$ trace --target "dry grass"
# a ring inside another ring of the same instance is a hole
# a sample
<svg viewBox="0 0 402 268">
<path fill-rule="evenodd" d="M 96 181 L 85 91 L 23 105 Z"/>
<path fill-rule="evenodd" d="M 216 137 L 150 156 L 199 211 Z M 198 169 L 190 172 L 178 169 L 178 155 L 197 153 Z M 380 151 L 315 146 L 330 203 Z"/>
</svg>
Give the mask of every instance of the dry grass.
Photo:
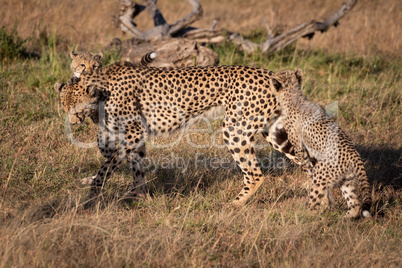
<svg viewBox="0 0 402 268">
<path fill-rule="evenodd" d="M 281 199 L 271 195 L 264 195 L 278 202 L 263 205 L 255 202 L 240 210 L 236 210 L 225 204 L 226 198 L 220 197 L 219 192 L 227 190 L 234 183 L 225 183 L 225 187 L 217 186 L 206 194 L 195 190 L 184 197 L 174 194 L 157 196 L 133 206 L 125 206 L 112 201 L 103 210 L 83 211 L 73 206 L 69 210 L 55 209 L 53 218 L 32 220 L 32 213 L 27 212 L 18 216 L 18 220 L 11 218 L 2 229 L 8 232 L 1 233 L 2 251 L 2 266 L 83 266 L 87 267 L 112 266 L 192 267 L 217 266 L 233 267 L 244 266 L 285 266 L 320 267 L 324 266 L 361 267 L 396 267 L 400 265 L 400 213 L 395 208 L 389 210 L 390 216 L 355 222 L 342 219 L 337 215 L 327 214 L 319 218 L 310 215 L 304 210 L 303 198 L 288 196 Z M 287 184 L 282 186 L 290 191 Z M 281 184 L 276 182 L 274 188 Z M 73 195 L 72 200 L 78 197 Z"/>
<path fill-rule="evenodd" d="M 307 193 L 303 186 L 307 178 L 298 168 L 293 167 L 278 154 L 272 154 L 269 148 L 259 149 L 258 154 L 265 163 L 264 172 L 268 179 L 249 204 L 238 210 L 229 204 L 241 187 L 240 173 L 232 163 L 217 168 L 216 161 L 231 161 L 229 153 L 212 145 L 213 133 L 219 129 L 219 121 L 213 123 L 209 132 L 202 135 L 193 131 L 179 140 L 180 133 L 148 142 L 148 155 L 153 162 L 148 167 L 147 179 L 150 191 L 150 198 L 135 202 L 125 202 L 118 199 L 130 182 L 130 172 L 126 164 L 113 176 L 105 190 L 103 208 L 83 209 L 80 203 L 86 197 L 87 189 L 79 184 L 79 179 L 93 175 L 103 160 L 97 149 L 80 149 L 69 143 L 64 132 L 64 114 L 58 110 L 57 97 L 51 86 L 57 80 L 66 80 L 69 75 L 67 55 L 49 51 L 39 59 L 16 60 L 3 63 L 0 83 L 2 87 L 0 113 L 1 122 L 0 137 L 0 223 L 0 267 L 21 266 L 86 266 L 90 267 L 109 266 L 207 266 L 235 267 L 240 266 L 321 266 L 396 267 L 401 265 L 401 178 L 400 65 L 398 61 L 384 61 L 380 59 L 356 58 L 318 53 L 284 52 L 269 59 L 262 55 L 243 56 L 230 46 L 218 48 L 222 62 L 229 64 L 247 62 L 270 69 L 285 69 L 304 68 L 306 77 L 303 89 L 309 97 L 325 104 L 339 100 L 339 122 L 357 144 L 364 160 L 373 189 L 373 218 L 353 221 L 343 219 L 345 204 L 339 192 L 335 191 L 336 204 L 334 209 L 318 216 L 306 210 Z M 74 129 L 75 136 L 81 141 L 92 142 L 96 134 L 96 125 L 87 123 Z M 176 146 L 158 149 L 152 143 L 167 144 L 178 139 Z M 194 143 L 209 145 L 200 149 L 190 145 L 189 140 Z M 206 124 L 194 126 L 196 130 L 208 129 Z M 222 142 L 218 134 L 217 145 Z M 186 169 L 180 161 L 186 161 Z"/>
<path fill-rule="evenodd" d="M 55 33 L 64 41 L 61 45 L 65 48 L 69 45 L 77 46 L 83 50 L 106 45 L 115 37 L 129 38 L 122 35 L 120 30 L 113 25 L 112 18 L 118 11 L 117 1 L 104 1 L 90 0 L 83 2 L 78 0 L 66 1 L 54 1 L 50 0 L 34 1 L 9 0 L 4 2 L 0 11 L 0 26 L 4 25 L 9 29 L 15 26 L 22 37 L 27 38 L 34 34 L 36 37 L 49 35 Z M 395 56 L 402 55 L 401 37 L 402 33 L 401 24 L 396 22 L 402 21 L 402 6 L 399 0 L 382 1 L 360 0 L 352 11 L 340 21 L 340 27 L 331 29 L 326 33 L 316 35 L 311 41 L 303 40 L 299 42 L 300 47 L 315 49 L 319 48 L 332 52 L 354 52 L 359 55 L 384 54 Z M 262 19 L 266 18 L 270 26 L 275 30 L 282 30 L 291 28 L 300 23 L 315 19 L 319 20 L 325 18 L 339 8 L 344 0 L 330 1 L 305 1 L 283 0 L 268 1 L 252 0 L 248 1 L 234 0 L 227 0 L 217 1 L 205 0 L 201 2 L 205 13 L 202 19 L 194 24 L 198 27 L 208 28 L 214 19 L 219 18 L 219 26 L 234 31 L 238 31 L 245 35 L 249 35 L 256 30 L 265 31 Z M 191 9 L 190 5 L 184 0 L 159 1 L 158 5 L 165 16 L 168 22 L 173 22 L 189 13 Z M 136 22 L 140 29 L 146 29 L 152 26 L 151 21 L 145 13 L 137 18 Z"/>
<path fill-rule="evenodd" d="M 93 2 L 89 1 L 80 6 L 77 1 L 50 4 L 48 0 L 36 4 L 8 1 L 0 13 L 9 28 L 17 21 L 19 34 L 29 37 L 36 22 L 42 19 L 41 27 L 55 33 L 42 40 L 34 34 L 31 44 L 36 44 L 42 53 L 39 58 L 4 60 L 0 64 L 0 267 L 48 267 L 63 266 L 107 267 L 128 266 L 175 267 L 249 266 L 254 267 L 401 267 L 402 261 L 401 154 L 402 150 L 401 89 L 400 37 L 395 36 L 401 27 L 395 23 L 400 8 L 397 1 L 388 1 L 387 6 L 370 1 L 360 1 L 354 12 L 357 18 L 371 18 L 378 23 L 371 36 L 362 28 L 363 20 L 355 21 L 352 29 L 341 28 L 355 17 L 347 16 L 339 28 L 334 29 L 310 43 L 299 42 L 297 48 L 308 46 L 307 50 L 289 49 L 272 56 L 257 54 L 244 55 L 228 44 L 213 48 L 219 53 L 222 64 L 246 64 L 274 70 L 302 68 L 305 74 L 303 89 L 307 96 L 323 105 L 339 101 L 338 122 L 355 142 L 365 164 L 373 190 L 372 218 L 354 221 L 344 219 L 345 204 L 338 190 L 334 192 L 336 203 L 332 210 L 319 215 L 306 210 L 306 189 L 302 186 L 308 177 L 268 148 L 258 149 L 258 155 L 265 164 L 266 182 L 246 206 L 237 210 L 229 204 L 241 188 L 240 172 L 231 162 L 219 167 L 216 161 L 231 161 L 229 152 L 212 145 L 213 133 L 219 129 L 219 120 L 213 123 L 205 135 L 195 131 L 208 128 L 205 124 L 196 125 L 190 134 L 179 139 L 180 133 L 153 141 L 160 145 L 179 140 L 175 146 L 158 148 L 149 140 L 148 154 L 150 161 L 147 175 L 150 197 L 136 202 L 121 201 L 119 197 L 130 183 L 130 172 L 126 164 L 111 178 L 105 190 L 103 208 L 84 209 L 80 204 L 89 190 L 79 184 L 79 179 L 94 175 L 103 160 L 97 148 L 81 149 L 69 143 L 65 135 L 64 114 L 58 105 L 57 96 L 52 87 L 56 81 L 66 81 L 70 74 L 68 57 L 62 46 L 56 46 L 58 38 L 70 39 L 92 50 L 98 49 L 118 33 L 100 15 L 107 17 L 114 2 L 99 2 L 94 17 L 86 15 Z M 205 19 L 199 24 L 207 26 L 214 15 L 222 17 L 221 26 L 246 33 L 258 28 L 264 9 L 258 0 L 252 6 L 238 0 L 229 6 L 225 0 L 215 3 L 214 10 L 204 1 Z M 329 7 L 311 7 L 313 1 L 307 1 L 308 11 L 299 14 L 303 3 L 298 1 L 291 17 L 295 22 L 327 14 L 341 4 L 338 0 Z M 74 133 L 80 141 L 93 142 L 97 127 L 87 120 L 84 125 L 74 127 Z M 286 23 L 279 18 L 291 1 L 269 3 L 276 17 L 264 14 L 270 22 Z M 325 42 L 338 35 L 347 32 L 337 48 Z M 178 18 L 189 11 L 186 3 L 177 1 Z M 103 27 L 79 27 L 71 21 L 84 23 L 84 18 Z M 242 14 L 244 23 L 234 24 L 234 14 Z M 105 57 L 110 63 L 117 59 L 105 50 Z M 195 148 L 188 142 L 206 144 L 205 148 Z M 161 9 L 173 9 L 166 2 L 160 1 Z M 380 20 L 380 14 L 390 7 L 389 15 Z M 371 38 L 383 35 L 383 40 Z M 387 55 L 398 55 L 393 60 Z M 219 134 L 216 144 L 222 142 Z M 62 12 L 61 6 L 70 12 Z M 261 138 L 257 144 L 264 144 Z"/>
</svg>

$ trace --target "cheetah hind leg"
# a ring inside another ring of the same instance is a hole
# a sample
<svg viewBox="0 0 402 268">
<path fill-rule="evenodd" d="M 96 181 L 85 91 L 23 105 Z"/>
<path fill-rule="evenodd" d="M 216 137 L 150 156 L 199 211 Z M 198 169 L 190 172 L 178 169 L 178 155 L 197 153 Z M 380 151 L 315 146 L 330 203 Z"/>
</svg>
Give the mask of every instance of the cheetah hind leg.
<svg viewBox="0 0 402 268">
<path fill-rule="evenodd" d="M 133 177 L 133 181 L 128 189 L 121 197 L 121 199 L 140 199 L 144 198 L 147 194 L 145 175 L 144 168 L 144 160 L 146 152 L 145 144 L 140 146 L 136 152 L 132 152 L 128 159 L 132 173 Z"/>
<path fill-rule="evenodd" d="M 223 130 L 225 142 L 234 159 L 241 170 L 244 176 L 243 181 L 243 187 L 241 191 L 232 203 L 232 204 L 236 206 L 240 206 L 246 203 L 249 198 L 255 193 L 263 182 L 264 181 L 264 177 L 261 171 L 260 166 L 256 157 L 254 149 L 254 135 L 242 135 L 242 129 L 235 129 L 231 130 L 228 128 L 224 128 Z"/>
</svg>

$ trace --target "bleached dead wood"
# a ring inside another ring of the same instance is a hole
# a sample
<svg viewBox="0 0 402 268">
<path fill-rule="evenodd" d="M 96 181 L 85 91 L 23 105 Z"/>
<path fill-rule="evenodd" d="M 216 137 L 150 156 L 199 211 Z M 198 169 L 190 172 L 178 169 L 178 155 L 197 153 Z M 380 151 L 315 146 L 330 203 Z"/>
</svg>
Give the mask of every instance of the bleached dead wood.
<svg viewBox="0 0 402 268">
<path fill-rule="evenodd" d="M 169 39 L 152 41 L 154 42 L 147 41 L 140 43 L 135 40 L 136 39 L 122 41 L 114 39 L 108 48 L 118 48 L 123 61 L 127 61 L 137 63 L 141 61 L 142 56 L 151 51 L 156 52 L 156 58 L 147 66 L 156 67 L 174 67 L 215 65 L 218 63 L 219 59 L 218 55 L 212 50 L 206 47 L 199 45 L 196 41 L 182 38 L 173 38 Z"/>
<path fill-rule="evenodd" d="M 312 38 L 317 31 L 322 33 L 328 30 L 332 26 L 336 27 L 339 23 L 337 22 L 343 17 L 354 7 L 358 0 L 347 0 L 338 11 L 331 15 L 328 19 L 323 22 L 319 22 L 315 20 L 305 23 L 303 23 L 290 30 L 283 33 L 277 36 L 266 39 L 261 45 L 261 50 L 264 52 L 276 52 L 289 45 L 299 39 L 303 37 Z"/>
<path fill-rule="evenodd" d="M 156 4 L 158 0 L 143 0 L 143 5 L 138 4 L 129 0 L 120 0 L 120 11 L 117 17 L 117 24 L 120 20 L 120 26 L 121 30 L 135 38 L 145 40 L 158 40 L 167 37 L 171 37 L 178 32 L 184 29 L 200 18 L 202 15 L 202 8 L 200 4 L 197 0 L 186 0 L 193 6 L 193 11 L 183 18 L 171 24 L 168 24 L 159 10 Z M 154 27 L 144 32 L 142 32 L 136 28 L 136 24 L 134 23 L 134 19 L 142 10 L 147 10 L 154 23 Z"/>
<path fill-rule="evenodd" d="M 323 22 L 313 20 L 298 25 L 292 29 L 275 36 L 273 34 L 264 18 L 264 22 L 268 32 L 268 38 L 261 43 L 255 43 L 245 38 L 238 33 L 231 32 L 223 29 L 215 30 L 216 20 L 209 29 L 199 29 L 190 27 L 190 25 L 201 17 L 203 12 L 201 5 L 197 0 L 186 0 L 192 5 L 193 11 L 183 18 L 171 24 L 168 24 L 159 10 L 156 4 L 158 0 L 143 0 L 143 5 L 138 4 L 129 0 L 120 0 L 121 5 L 121 9 L 117 20 L 122 30 L 130 35 L 134 38 L 141 40 L 151 40 L 151 41 L 176 37 L 182 37 L 194 40 L 200 43 L 219 43 L 228 40 L 241 47 L 245 52 L 250 53 L 259 49 L 263 52 L 270 52 L 274 53 L 293 43 L 301 38 L 313 38 L 316 31 L 325 32 L 332 26 L 337 26 L 340 19 L 346 15 L 356 4 L 358 0 L 347 0 L 339 9 Z M 134 18 L 143 10 L 147 10 L 154 23 L 154 27 L 145 32 L 138 31 L 134 22 Z"/>
</svg>

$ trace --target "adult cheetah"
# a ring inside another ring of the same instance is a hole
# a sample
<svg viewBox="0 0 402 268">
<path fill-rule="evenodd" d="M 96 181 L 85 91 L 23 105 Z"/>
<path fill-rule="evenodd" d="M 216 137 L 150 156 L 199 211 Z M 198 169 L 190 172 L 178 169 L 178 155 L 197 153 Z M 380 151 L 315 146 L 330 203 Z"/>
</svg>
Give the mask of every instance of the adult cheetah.
<svg viewBox="0 0 402 268">
<path fill-rule="evenodd" d="M 322 107 L 306 98 L 301 91 L 302 73 L 300 69 L 295 72 L 287 71 L 278 73 L 272 76 L 270 85 L 280 104 L 281 114 L 275 123 L 283 125 L 290 142 L 294 147 L 295 154 L 297 161 L 303 164 L 310 174 L 313 183 L 309 197 L 309 205 L 312 210 L 322 206 L 331 205 L 330 189 L 335 186 L 340 186 L 343 195 L 347 202 L 348 210 L 346 217 L 369 217 L 370 213 L 371 199 L 370 185 L 360 156 L 343 130 L 328 115 Z M 361 185 L 363 203 L 361 204 L 357 195 L 355 187 L 357 182 Z"/>
<path fill-rule="evenodd" d="M 100 111 L 104 112 L 104 116 L 99 118 L 98 143 L 99 149 L 106 160 L 99 170 L 91 185 L 90 198 L 97 196 L 109 177 L 125 158 L 130 164 L 134 179 L 129 191 L 133 196 L 145 193 L 145 183 L 143 161 L 146 154 L 145 142 L 149 134 L 167 133 L 181 127 L 191 119 L 215 107 L 223 106 L 225 110 L 223 121 L 223 137 L 225 143 L 244 176 L 244 186 L 233 203 L 242 205 L 251 197 L 263 182 L 264 178 L 255 154 L 254 141 L 257 132 L 263 132 L 267 140 L 292 158 L 294 157 L 290 146 L 281 147 L 282 139 L 278 142 L 275 131 L 268 131 L 273 119 L 279 114 L 278 102 L 270 89 L 270 79 L 274 72 L 263 69 L 241 66 L 219 66 L 172 68 L 150 68 L 138 66 L 123 61 L 97 70 L 91 73 L 82 73 L 78 85 L 54 87 L 60 94 L 60 99 L 64 110 L 69 113 L 70 123 L 81 123 L 86 116 L 95 117 Z"/>
</svg>

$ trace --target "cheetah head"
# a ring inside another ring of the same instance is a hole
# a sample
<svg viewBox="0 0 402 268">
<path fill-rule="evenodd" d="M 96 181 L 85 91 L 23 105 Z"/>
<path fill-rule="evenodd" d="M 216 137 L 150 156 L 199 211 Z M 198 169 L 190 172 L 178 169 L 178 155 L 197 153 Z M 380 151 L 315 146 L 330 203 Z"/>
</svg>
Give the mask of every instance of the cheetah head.
<svg viewBox="0 0 402 268">
<path fill-rule="evenodd" d="M 301 93 L 302 73 L 301 69 L 294 71 L 285 71 L 279 72 L 274 74 L 270 80 L 270 87 L 271 91 L 275 94 L 281 104 L 286 99 L 293 95 L 297 95 Z"/>
<path fill-rule="evenodd" d="M 90 73 L 102 67 L 102 62 L 103 54 L 101 53 L 95 55 L 91 55 L 93 54 L 87 52 L 78 54 L 73 51 L 69 54 L 73 61 L 70 66 L 71 69 L 74 77 L 79 78 L 80 76 L 83 72 Z"/>
<path fill-rule="evenodd" d="M 71 124 L 75 124 L 82 123 L 86 117 L 90 117 L 95 124 L 99 123 L 98 107 L 99 97 L 98 92 L 95 87 L 85 87 L 81 85 L 77 84 L 67 86 L 66 84 L 62 83 L 55 83 L 54 88 L 59 95 L 60 103 L 63 109 L 68 115 L 69 120 Z"/>
</svg>

